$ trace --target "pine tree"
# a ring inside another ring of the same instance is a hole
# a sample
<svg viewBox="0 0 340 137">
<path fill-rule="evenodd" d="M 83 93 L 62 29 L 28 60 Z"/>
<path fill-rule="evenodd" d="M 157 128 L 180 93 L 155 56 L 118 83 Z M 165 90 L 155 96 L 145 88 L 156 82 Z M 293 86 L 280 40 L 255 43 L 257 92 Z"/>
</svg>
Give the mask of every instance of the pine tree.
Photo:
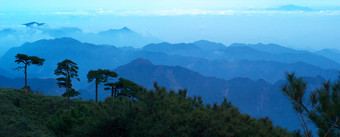
<svg viewBox="0 0 340 137">
<path fill-rule="evenodd" d="M 109 83 L 111 82 L 103 84 L 106 86 L 104 90 L 110 90 L 111 92 L 111 97 L 117 97 L 117 93 L 118 95 L 117 90 L 117 82 L 113 83 Z"/>
<path fill-rule="evenodd" d="M 329 81 L 323 83 L 323 87 L 311 92 L 310 97 L 309 95 L 309 100 L 305 100 L 307 83 L 303 81 L 301 77 L 296 77 L 295 73 L 286 74 L 287 79 L 287 83 L 282 88 L 283 93 L 290 99 L 292 103 L 295 110 L 298 114 L 300 122 L 304 130 L 304 134 L 307 136 L 311 136 L 311 132 L 308 130 L 307 123 L 307 118 L 313 122 L 319 129 L 318 134 L 320 136 L 330 137 L 333 136 L 340 136 L 340 81 L 334 84 Z"/>
<path fill-rule="evenodd" d="M 78 96 L 80 93 L 72 88 L 72 79 L 74 78 L 79 81 L 80 81 L 79 77 L 78 76 L 78 68 L 77 64 L 72 61 L 68 59 L 63 60 L 65 61 L 60 62 L 57 64 L 58 66 L 54 74 L 58 76 L 62 75 L 62 77 L 57 78 L 57 85 L 60 87 L 64 87 L 66 90 L 64 94 L 61 96 L 67 97 L 68 101 L 70 97 Z"/>
<path fill-rule="evenodd" d="M 45 60 L 45 59 L 37 57 L 38 56 L 29 56 L 25 54 L 18 54 L 14 57 L 16 58 L 15 62 L 18 64 L 22 63 L 25 65 L 17 67 L 16 70 L 19 70 L 24 69 L 25 79 L 25 84 L 24 88 L 25 90 L 25 94 L 26 96 L 28 91 L 27 80 L 27 70 L 28 66 L 29 66 L 33 64 L 33 65 L 42 66 Z"/>
<path fill-rule="evenodd" d="M 95 80 L 96 92 L 95 90 L 96 94 L 95 101 L 98 102 L 98 86 L 100 83 L 104 83 L 107 82 L 109 77 L 115 77 L 119 76 L 113 71 L 111 71 L 107 69 L 101 70 L 103 69 L 99 69 L 97 70 L 90 70 L 87 75 L 88 81 L 89 83 Z"/>
</svg>

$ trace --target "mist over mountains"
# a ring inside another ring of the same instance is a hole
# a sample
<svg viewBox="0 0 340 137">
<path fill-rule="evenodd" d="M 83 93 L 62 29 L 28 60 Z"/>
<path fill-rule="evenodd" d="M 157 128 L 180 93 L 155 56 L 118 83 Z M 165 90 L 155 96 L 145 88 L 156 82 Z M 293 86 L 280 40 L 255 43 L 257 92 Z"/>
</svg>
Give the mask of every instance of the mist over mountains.
<svg viewBox="0 0 340 137">
<path fill-rule="evenodd" d="M 31 22 L 9 28 L 5 28 L 0 31 L 0 55 L 3 55 L 9 48 L 14 47 L 20 46 L 26 42 L 33 42 L 42 39 L 50 39 L 66 37 L 70 37 L 75 38 L 84 42 L 96 44 L 106 44 L 113 45 L 118 47 L 129 46 L 137 48 L 141 47 L 147 44 L 152 43 L 160 42 L 160 40 L 150 35 L 142 34 L 136 33 L 138 32 L 133 31 L 126 27 L 119 29 L 111 29 L 95 33 L 89 32 L 85 32 L 79 28 L 73 27 L 68 27 L 54 28 L 45 23 Z"/>
<path fill-rule="evenodd" d="M 279 125 L 291 129 L 299 128 L 298 122 L 287 98 L 281 94 L 280 89 L 285 80 L 284 72 L 295 72 L 309 82 L 309 90 L 320 87 L 321 82 L 327 80 L 336 80 L 339 75 L 339 65 L 340 51 L 328 49 L 315 52 L 291 49 L 275 44 L 250 44 L 236 43 L 229 46 L 219 43 L 203 40 L 190 43 L 173 43 L 163 42 L 151 36 L 145 36 L 127 28 L 109 30 L 96 33 L 87 33 L 77 28 L 50 28 L 42 23 L 32 22 L 22 26 L 23 30 L 11 29 L 0 30 L 0 37 L 1 48 L 9 48 L 0 59 L 0 87 L 22 88 L 23 72 L 12 70 L 19 65 L 14 62 L 16 54 L 21 53 L 46 59 L 44 66 L 30 66 L 28 70 L 30 85 L 33 90 L 37 90 L 49 95 L 61 95 L 64 91 L 56 86 L 54 72 L 58 63 L 68 58 L 78 64 L 81 82 L 74 82 L 74 87 L 81 92 L 80 98 L 87 99 L 92 99 L 94 92 L 94 84 L 87 82 L 86 74 L 92 69 L 110 69 L 118 73 L 120 77 L 126 78 L 148 88 L 153 88 L 153 83 L 157 81 L 159 85 L 175 90 L 186 88 L 189 96 L 200 95 L 208 103 L 220 102 L 225 96 L 244 113 L 257 117 L 269 116 L 273 120 L 275 125 Z M 99 99 L 103 99 L 110 94 L 102 89 L 103 85 L 100 85 Z M 24 41 L 26 42 L 18 47 L 2 47 L 7 43 L 11 43 L 16 46 Z M 42 87 L 39 83 L 46 83 Z M 288 119 L 296 122 L 287 122 Z"/>
</svg>

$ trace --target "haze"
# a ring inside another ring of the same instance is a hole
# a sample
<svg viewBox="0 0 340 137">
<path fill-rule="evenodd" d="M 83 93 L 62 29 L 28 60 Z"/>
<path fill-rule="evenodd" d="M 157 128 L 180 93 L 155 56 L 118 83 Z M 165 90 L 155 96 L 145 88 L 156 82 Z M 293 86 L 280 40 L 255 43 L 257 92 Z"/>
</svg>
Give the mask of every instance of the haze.
<svg viewBox="0 0 340 137">
<path fill-rule="evenodd" d="M 256 1 L 248 0 L 240 0 L 236 1 L 226 0 L 186 0 L 181 2 L 177 2 L 168 0 L 163 1 L 151 0 L 144 1 L 132 0 L 119 1 L 115 0 L 108 1 L 104 0 L 92 1 L 75 0 L 71 1 L 62 0 L 56 1 L 44 1 L 36 0 L 24 1 L 14 0 L 10 1 L 0 0 L 0 29 L 14 26 L 33 21 L 46 23 L 51 27 L 77 27 L 88 32 L 96 32 L 111 29 L 115 29 L 127 27 L 139 33 L 151 35 L 158 38 L 163 41 L 174 43 L 186 42 L 187 43 L 203 39 L 217 42 L 221 42 L 227 45 L 234 43 L 275 43 L 284 46 L 297 49 L 320 50 L 318 49 L 331 48 L 340 49 L 340 26 L 340 2 L 337 0 L 319 1 L 315 0 L 301 0 L 297 1 L 289 0 L 285 1 L 261 0 Z"/>
</svg>

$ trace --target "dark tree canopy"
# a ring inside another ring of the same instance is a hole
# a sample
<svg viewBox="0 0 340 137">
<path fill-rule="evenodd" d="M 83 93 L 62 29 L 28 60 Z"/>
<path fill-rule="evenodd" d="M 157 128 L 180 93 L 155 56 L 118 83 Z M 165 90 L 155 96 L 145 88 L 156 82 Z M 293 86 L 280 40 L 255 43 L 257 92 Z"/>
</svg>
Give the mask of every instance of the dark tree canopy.
<svg viewBox="0 0 340 137">
<path fill-rule="evenodd" d="M 45 59 L 37 57 L 38 56 L 29 56 L 25 54 L 18 54 L 14 57 L 16 58 L 15 62 L 19 64 L 22 63 L 25 65 L 29 66 L 33 64 L 33 65 L 42 66 L 45 60 Z"/>
<path fill-rule="evenodd" d="M 136 91 L 140 91 L 143 87 L 142 87 L 135 83 L 129 80 L 123 78 L 119 78 L 119 81 L 118 81 L 114 83 L 107 83 L 103 84 L 107 87 L 105 87 L 105 90 L 110 90 L 114 96 L 114 97 L 123 96 L 131 98 L 136 96 Z"/>
<path fill-rule="evenodd" d="M 121 96 L 116 98 L 108 98 L 103 102 L 77 106 L 65 111 L 60 111 L 50 118 L 47 125 L 57 136 L 93 136 L 104 137 L 121 136 L 125 137 L 136 136 L 148 136 L 175 137 L 179 136 L 192 137 L 222 137 L 264 136 L 270 136 L 274 137 L 278 136 L 293 137 L 293 135 L 281 128 L 273 126 L 272 122 L 267 118 L 252 119 L 249 115 L 242 114 L 225 99 L 221 104 L 212 104 L 214 105 L 204 104 L 200 97 L 186 97 L 185 90 L 173 91 L 175 90 L 166 91 L 168 90 L 155 84 L 155 90 L 149 90 L 142 88 L 136 91 L 138 94 L 135 100 Z M 66 124 L 69 128 L 65 128 Z"/>
<path fill-rule="evenodd" d="M 106 69 L 100 69 L 96 70 L 90 70 L 87 75 L 88 81 L 89 83 L 93 81 L 94 79 L 95 81 L 95 83 L 98 84 L 102 83 L 107 82 L 109 77 L 117 77 L 118 75 L 118 74 L 110 70 Z"/>
<path fill-rule="evenodd" d="M 54 74 L 58 76 L 62 75 L 61 76 L 63 77 L 58 77 L 57 80 L 58 81 L 57 84 L 59 87 L 63 87 L 67 90 L 66 91 L 63 95 L 69 99 L 69 97 L 73 97 L 79 95 L 80 93 L 72 88 L 72 79 L 74 78 L 79 81 L 80 81 L 79 77 L 78 76 L 78 68 L 77 64 L 72 61 L 68 59 L 63 60 L 65 61 L 60 62 L 57 64 L 58 66 Z"/>
<path fill-rule="evenodd" d="M 96 102 L 98 102 L 98 86 L 100 83 L 104 83 L 107 82 L 109 77 L 116 77 L 119 75 L 113 71 L 106 69 L 99 69 L 97 70 L 90 70 L 87 75 L 88 81 L 89 83 L 93 81 L 95 81 L 96 89 L 96 98 L 95 96 Z"/>
</svg>

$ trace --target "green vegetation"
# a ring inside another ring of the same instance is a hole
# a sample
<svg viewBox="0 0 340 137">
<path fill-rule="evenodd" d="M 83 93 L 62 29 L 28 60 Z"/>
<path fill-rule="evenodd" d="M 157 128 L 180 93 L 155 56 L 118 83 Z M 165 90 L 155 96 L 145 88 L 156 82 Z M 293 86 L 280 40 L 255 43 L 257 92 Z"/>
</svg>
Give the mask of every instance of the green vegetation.
<svg viewBox="0 0 340 137">
<path fill-rule="evenodd" d="M 79 81 L 81 80 L 78 77 L 78 68 L 77 64 L 70 60 L 66 59 L 65 60 L 57 64 L 58 66 L 56 70 L 55 71 L 55 75 L 58 75 L 56 76 L 62 75 L 62 77 L 57 78 L 58 83 L 56 84 L 60 87 L 64 87 L 66 90 L 64 94 L 61 96 L 67 97 L 68 101 L 70 97 L 74 97 L 80 94 L 79 92 L 72 88 L 72 79 L 74 78 Z"/>
<path fill-rule="evenodd" d="M 340 81 L 333 84 L 329 81 L 323 83 L 323 87 L 311 92 L 308 99 L 307 101 L 305 95 L 306 97 L 307 90 L 306 92 L 307 82 L 303 81 L 301 77 L 296 77 L 295 73 L 290 73 L 292 74 L 287 73 L 286 78 L 287 76 L 287 83 L 282 88 L 283 93 L 290 99 L 297 114 L 304 131 L 305 136 L 310 137 L 312 133 L 308 130 L 307 119 L 311 120 L 318 128 L 318 135 L 324 137 L 331 137 L 335 136 L 340 137 Z"/>
<path fill-rule="evenodd" d="M 18 54 L 14 57 L 16 58 L 15 62 L 19 64 L 23 63 L 24 65 L 25 66 L 20 66 L 16 68 L 16 70 L 20 70 L 24 68 L 25 80 L 25 87 L 24 85 L 25 90 L 25 94 L 26 96 L 28 91 L 27 78 L 27 67 L 33 64 L 33 65 L 42 66 L 45 60 L 45 59 L 37 57 L 38 56 L 29 56 L 25 54 Z"/>
<path fill-rule="evenodd" d="M 67 102 L 66 98 L 54 96 L 47 96 L 30 93 L 25 98 L 23 90 L 15 89 L 0 88 L 0 136 L 102 136 L 100 137 L 109 136 L 293 136 L 292 134 L 281 128 L 273 126 L 271 122 L 268 118 L 255 119 L 246 114 L 242 114 L 225 99 L 220 105 L 215 104 L 211 105 L 210 104 L 204 105 L 200 97 L 186 97 L 186 90 L 180 90 L 176 92 L 172 90 L 168 91 L 163 87 L 159 87 L 155 83 L 155 90 L 147 90 L 141 87 L 135 88 L 133 92 L 131 87 L 128 92 L 116 98 L 108 98 L 102 102 L 95 103 L 91 101 L 84 101 L 77 99 L 71 99 L 70 108 L 67 110 Z M 130 98 L 125 96 L 131 96 Z"/>
<path fill-rule="evenodd" d="M 96 92 L 96 96 L 95 101 L 98 102 L 98 86 L 99 84 L 107 82 L 109 77 L 117 77 L 118 75 L 114 72 L 107 69 L 100 69 L 96 70 L 90 70 L 87 75 L 88 81 L 89 83 L 95 80 L 96 91 L 94 92 Z"/>
</svg>

